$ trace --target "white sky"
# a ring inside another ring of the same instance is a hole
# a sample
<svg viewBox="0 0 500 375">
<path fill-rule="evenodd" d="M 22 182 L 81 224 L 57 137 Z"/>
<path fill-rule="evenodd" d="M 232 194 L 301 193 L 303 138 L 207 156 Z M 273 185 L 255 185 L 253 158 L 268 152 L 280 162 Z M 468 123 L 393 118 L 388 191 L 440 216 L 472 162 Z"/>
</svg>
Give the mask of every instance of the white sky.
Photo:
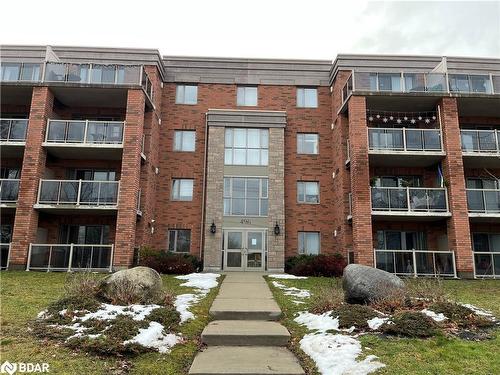
<svg viewBox="0 0 500 375">
<path fill-rule="evenodd" d="M 339 53 L 381 53 L 500 57 L 500 1 L 442 2 L 379 1 L 329 0 L 193 0 L 159 1 L 149 0 L 135 1 L 86 0 L 77 2 L 69 0 L 25 0 L 20 2 L 5 0 L 1 4 L 0 44 L 27 44 L 154 48 L 167 55 L 332 59 Z"/>
</svg>

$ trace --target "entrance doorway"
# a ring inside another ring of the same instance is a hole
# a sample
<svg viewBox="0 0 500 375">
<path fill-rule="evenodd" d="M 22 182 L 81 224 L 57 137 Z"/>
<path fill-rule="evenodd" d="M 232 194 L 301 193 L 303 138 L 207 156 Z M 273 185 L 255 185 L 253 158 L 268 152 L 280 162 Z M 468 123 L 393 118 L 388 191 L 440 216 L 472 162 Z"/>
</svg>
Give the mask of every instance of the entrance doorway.
<svg viewBox="0 0 500 375">
<path fill-rule="evenodd" d="M 238 271 L 263 271 L 265 264 L 266 236 L 266 229 L 253 229 L 249 230 L 237 229 L 224 230 L 224 269 Z"/>
</svg>

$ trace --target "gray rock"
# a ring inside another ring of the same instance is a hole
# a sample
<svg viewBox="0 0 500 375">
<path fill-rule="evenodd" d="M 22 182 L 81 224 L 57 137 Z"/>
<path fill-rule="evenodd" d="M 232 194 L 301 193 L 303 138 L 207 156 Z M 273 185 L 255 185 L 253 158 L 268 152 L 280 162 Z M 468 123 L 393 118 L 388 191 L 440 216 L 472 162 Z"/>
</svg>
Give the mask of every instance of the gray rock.
<svg viewBox="0 0 500 375">
<path fill-rule="evenodd" d="M 345 294 L 345 300 L 349 303 L 357 303 L 362 304 L 371 302 L 387 295 L 395 290 L 404 289 L 405 285 L 401 279 L 395 275 L 379 269 L 357 264 L 349 264 L 344 270 L 342 284 Z"/>
<path fill-rule="evenodd" d="M 140 266 L 129 269 L 122 270 L 114 273 L 104 279 L 101 285 L 101 290 L 108 299 L 113 300 L 119 303 L 150 303 L 161 294 L 162 288 L 162 279 L 158 272 L 151 268 Z"/>
</svg>

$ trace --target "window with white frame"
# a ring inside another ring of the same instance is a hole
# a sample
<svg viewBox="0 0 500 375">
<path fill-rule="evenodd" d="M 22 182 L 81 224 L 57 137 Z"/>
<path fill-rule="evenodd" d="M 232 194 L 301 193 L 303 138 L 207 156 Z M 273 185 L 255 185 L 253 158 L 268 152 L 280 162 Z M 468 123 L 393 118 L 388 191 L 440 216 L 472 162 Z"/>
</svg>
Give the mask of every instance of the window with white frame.
<svg viewBox="0 0 500 375">
<path fill-rule="evenodd" d="M 308 108 L 314 108 L 318 107 L 317 89 L 315 88 L 299 88 L 301 87 L 297 88 L 297 107 Z"/>
<path fill-rule="evenodd" d="M 174 133 L 174 151 L 180 151 L 191 152 L 195 151 L 195 145 L 196 131 L 176 130 Z"/>
<path fill-rule="evenodd" d="M 268 216 L 268 178 L 232 177 L 224 177 L 224 215 L 231 216 Z"/>
<path fill-rule="evenodd" d="M 320 253 L 320 232 L 298 232 L 298 250 L 299 254 L 315 255 Z"/>
<path fill-rule="evenodd" d="M 319 182 L 315 181 L 297 181 L 297 201 L 300 203 L 316 204 L 319 203 Z"/>
<path fill-rule="evenodd" d="M 186 253 L 190 253 L 190 239 L 191 231 L 183 229 L 171 229 L 167 232 L 169 233 L 168 240 L 168 251 L 173 252 Z"/>
<path fill-rule="evenodd" d="M 318 154 L 318 147 L 319 135 L 315 133 L 297 133 L 297 154 Z"/>
<path fill-rule="evenodd" d="M 193 179 L 174 179 L 172 183 L 172 188 L 171 199 L 181 201 L 191 201 L 193 197 Z"/>
<path fill-rule="evenodd" d="M 239 86 L 237 89 L 237 105 L 240 106 L 257 106 L 258 98 L 258 94 L 257 87 L 253 86 Z"/>
<path fill-rule="evenodd" d="M 198 86 L 194 85 L 177 85 L 176 92 L 176 104 L 186 104 L 193 105 L 197 104 L 197 96 Z"/>
<path fill-rule="evenodd" d="M 268 166 L 268 141 L 269 133 L 268 129 L 226 128 L 225 133 L 225 165 L 243 165 Z"/>
</svg>

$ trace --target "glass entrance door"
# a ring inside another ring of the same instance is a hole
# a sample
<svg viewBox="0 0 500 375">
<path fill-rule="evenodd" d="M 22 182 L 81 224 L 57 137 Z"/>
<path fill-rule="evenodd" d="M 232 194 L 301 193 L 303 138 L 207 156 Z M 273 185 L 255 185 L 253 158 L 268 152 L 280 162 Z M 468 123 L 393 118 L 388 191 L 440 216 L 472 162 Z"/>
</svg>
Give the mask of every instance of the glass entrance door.
<svg viewBox="0 0 500 375">
<path fill-rule="evenodd" d="M 251 270 L 260 271 L 264 270 L 265 249 L 266 243 L 265 230 L 224 230 L 224 269 L 228 270 L 241 271 Z"/>
</svg>

